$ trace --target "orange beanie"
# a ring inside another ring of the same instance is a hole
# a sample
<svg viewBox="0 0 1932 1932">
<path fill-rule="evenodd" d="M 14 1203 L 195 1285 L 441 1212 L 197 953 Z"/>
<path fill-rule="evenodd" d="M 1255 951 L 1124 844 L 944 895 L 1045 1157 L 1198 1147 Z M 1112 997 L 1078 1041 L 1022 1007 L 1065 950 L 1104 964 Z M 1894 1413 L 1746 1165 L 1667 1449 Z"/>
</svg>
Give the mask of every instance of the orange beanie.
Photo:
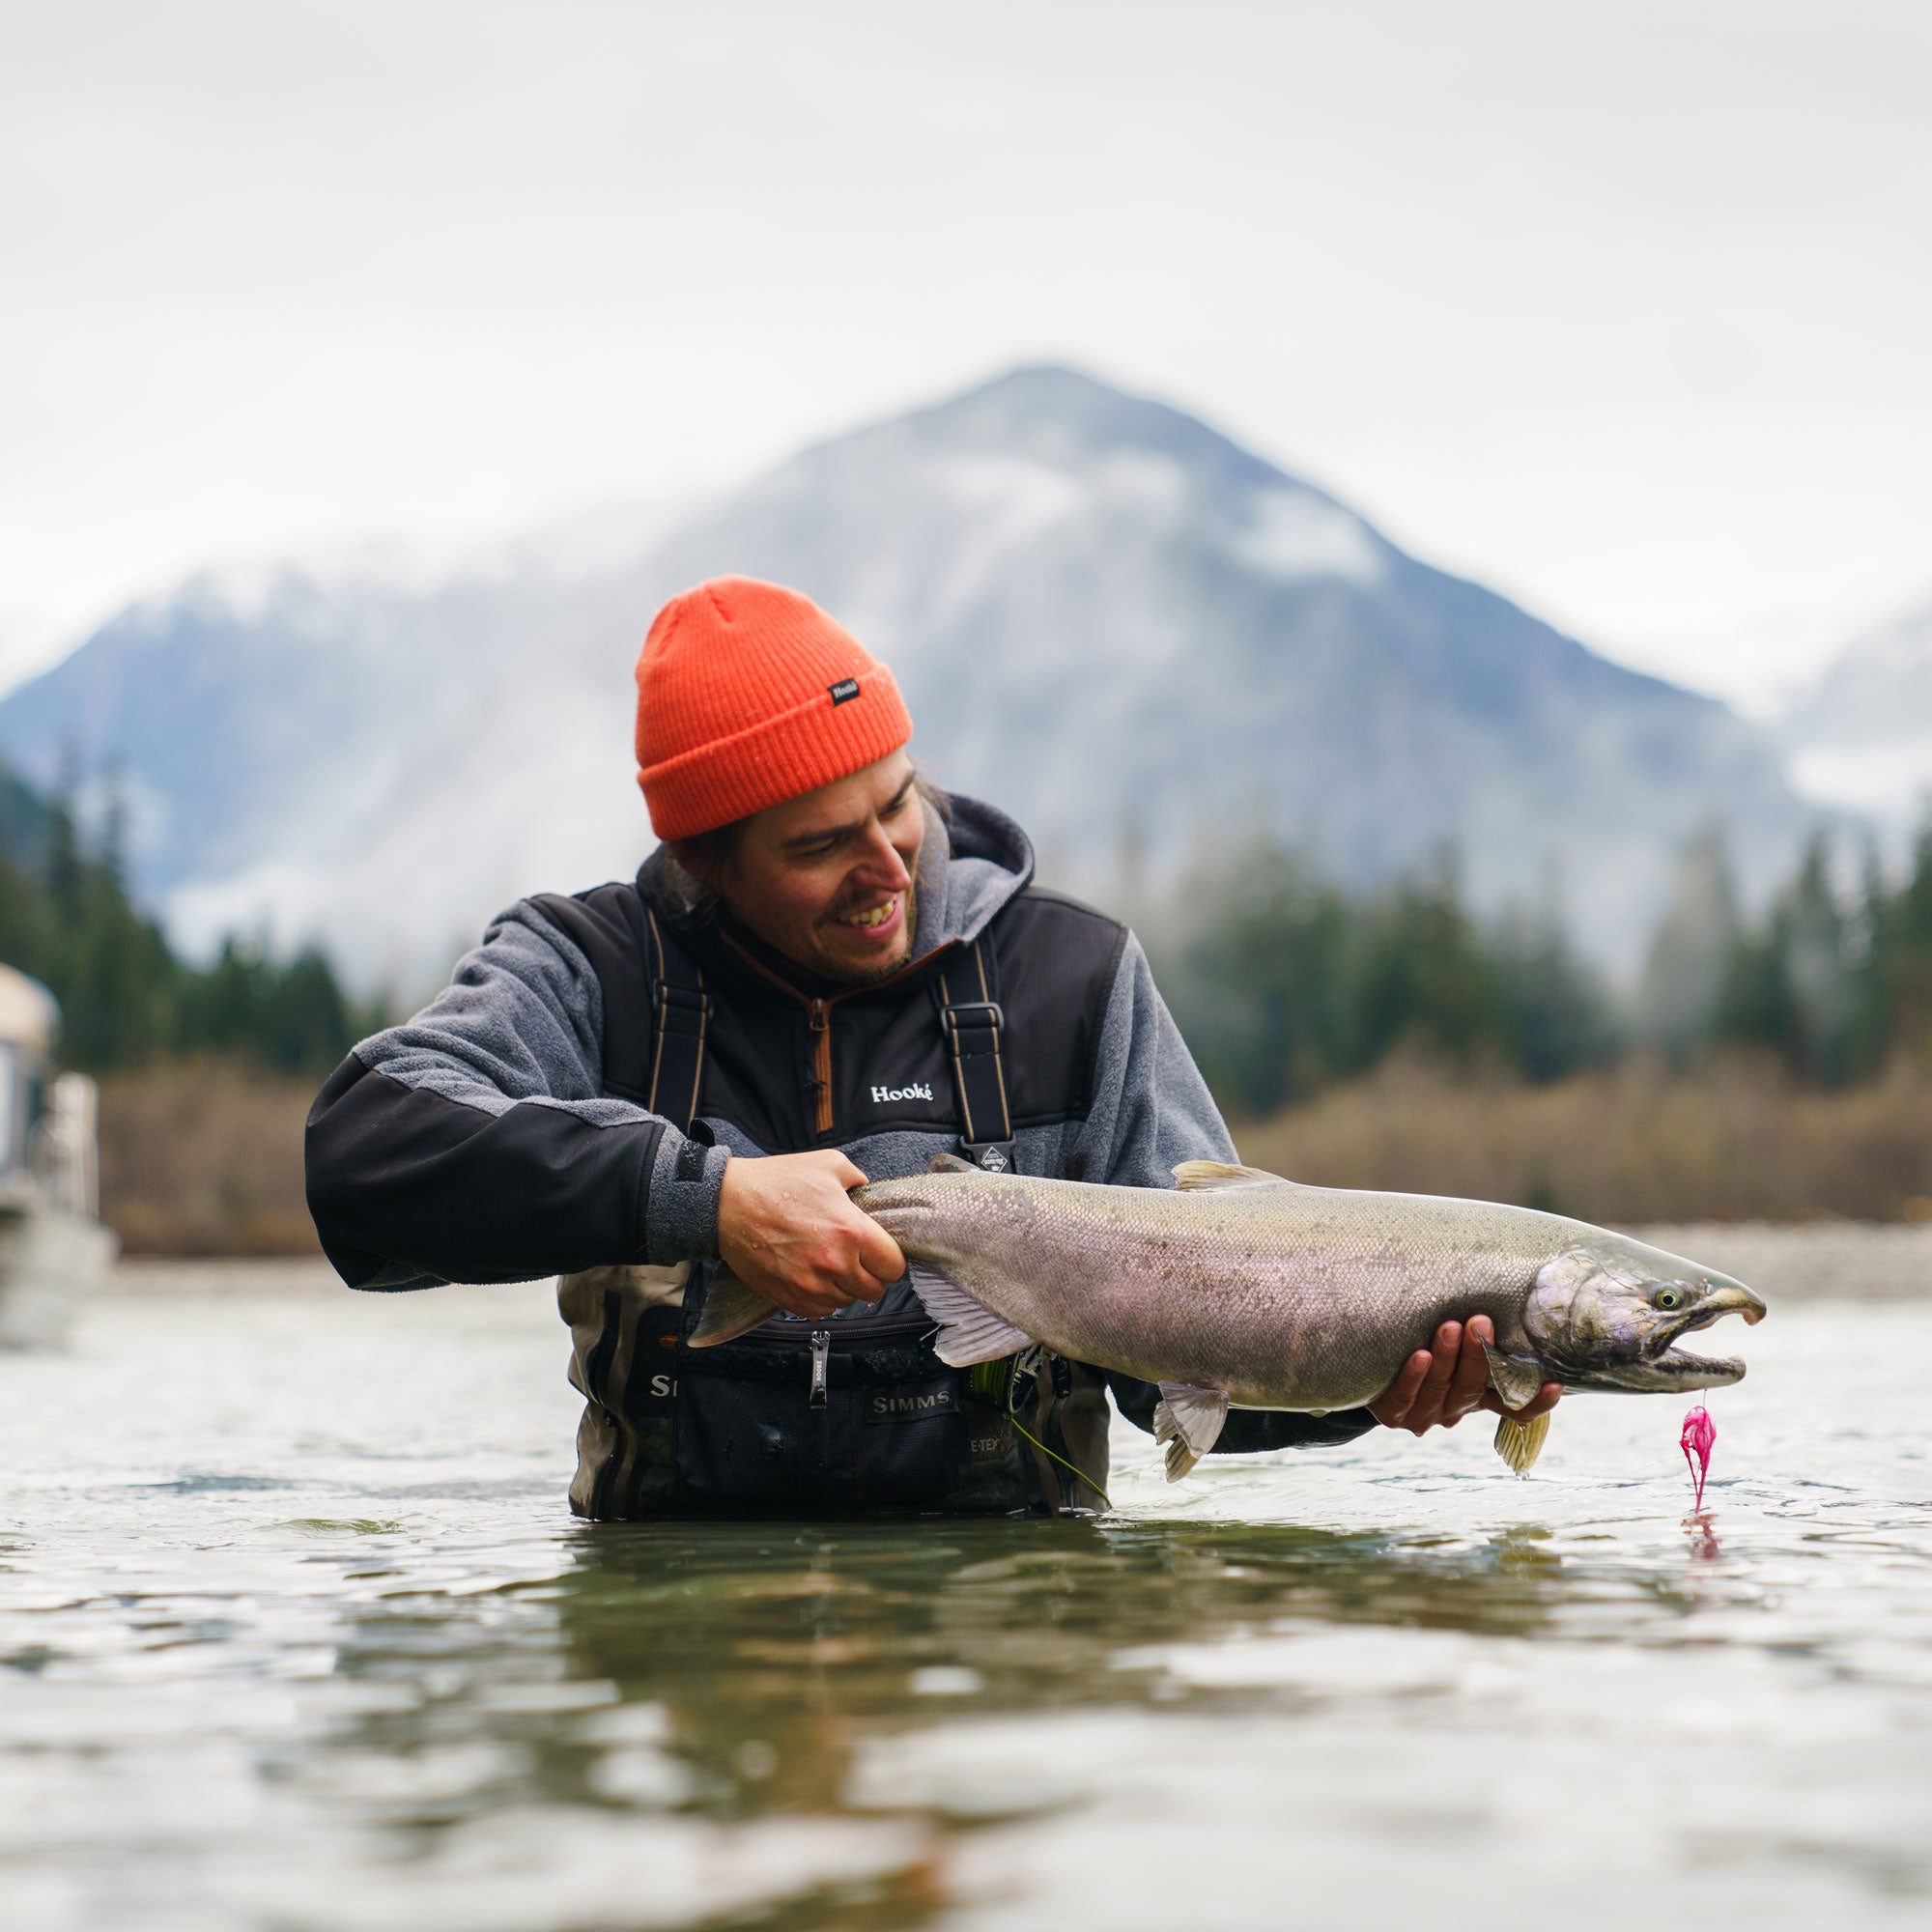
<svg viewBox="0 0 1932 1932">
<path fill-rule="evenodd" d="M 848 633 L 799 592 L 749 578 L 721 576 L 683 592 L 665 605 L 651 624 L 635 670 L 639 696 L 635 742 L 639 780 L 655 833 L 664 840 L 696 836 L 848 776 L 906 744 L 913 726 L 893 678 Z"/>
</svg>

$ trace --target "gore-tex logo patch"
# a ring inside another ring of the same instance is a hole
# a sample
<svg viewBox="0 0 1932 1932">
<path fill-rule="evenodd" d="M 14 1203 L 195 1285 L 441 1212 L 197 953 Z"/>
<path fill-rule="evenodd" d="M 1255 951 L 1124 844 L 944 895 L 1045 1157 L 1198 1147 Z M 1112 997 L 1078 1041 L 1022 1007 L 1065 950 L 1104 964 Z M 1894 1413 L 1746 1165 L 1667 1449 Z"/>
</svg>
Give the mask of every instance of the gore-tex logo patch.
<svg viewBox="0 0 1932 1932">
<path fill-rule="evenodd" d="M 930 1084 L 920 1083 L 895 1088 L 887 1086 L 875 1085 L 869 1089 L 872 1102 L 881 1104 L 910 1099 L 932 1100 L 934 1096 Z"/>
<path fill-rule="evenodd" d="M 854 678 L 845 678 L 828 687 L 829 695 L 835 707 L 858 696 L 861 689 L 858 680 Z"/>
</svg>

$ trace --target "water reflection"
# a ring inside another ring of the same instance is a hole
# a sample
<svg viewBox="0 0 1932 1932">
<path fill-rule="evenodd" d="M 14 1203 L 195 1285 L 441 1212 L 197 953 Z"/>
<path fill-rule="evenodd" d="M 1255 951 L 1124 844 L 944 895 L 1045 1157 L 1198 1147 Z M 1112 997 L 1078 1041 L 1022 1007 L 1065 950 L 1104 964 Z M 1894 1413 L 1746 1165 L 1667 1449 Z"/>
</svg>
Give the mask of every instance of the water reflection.
<svg viewBox="0 0 1932 1932">
<path fill-rule="evenodd" d="M 1721 1553 L 1721 1547 L 1716 1532 L 1715 1520 L 1711 1511 L 1698 1509 L 1685 1519 L 1684 1527 L 1688 1534 L 1688 1545 L 1692 1557 L 1701 1561 L 1715 1561 Z"/>
<path fill-rule="evenodd" d="M 216 1306 L 122 1307 L 79 1367 L 114 1432 L 74 1435 L 70 1384 L 0 1361 L 0 1447 L 14 1475 L 14 1515 L 0 1543 L 0 1924 L 155 1932 L 525 1932 L 644 1925 L 1026 1927 L 1130 1923 L 1157 1909 L 1215 1926 L 1546 1924 L 1552 1900 L 1606 1928 L 1743 1916 L 1763 1926 L 1924 1923 L 1932 1896 L 1922 1795 L 1932 1784 L 1932 1514 L 1915 1365 L 1932 1346 L 1932 1320 L 1894 1308 L 1865 1340 L 1856 1403 L 1815 1378 L 1846 1325 L 1827 1310 L 1766 1331 L 1750 1385 L 1724 1393 L 1727 1461 L 1689 1519 L 1674 1417 L 1646 1403 L 1577 1402 L 1531 1484 L 1509 1482 L 1479 1438 L 1217 1463 L 1177 1490 L 1125 1452 L 1105 1521 L 582 1526 L 558 1510 L 568 1394 L 529 1360 L 555 1338 L 507 1296 L 390 1308 L 272 1305 L 243 1324 Z M 276 1405 L 219 1410 L 210 1391 L 261 1387 L 272 1365 Z M 428 1352 L 464 1372 L 421 1377 Z"/>
<path fill-rule="evenodd" d="M 497 1767 L 474 1799 L 499 1797 L 506 1778 L 568 1802 L 608 1802 L 615 1778 L 628 1802 L 660 1803 L 722 1820 L 840 1808 L 852 1784 L 857 1745 L 882 1727 L 1112 1706 L 1167 1706 L 1216 1693 L 1149 1662 L 1166 1644 L 1212 1648 L 1284 1629 L 1334 1625 L 1455 1632 L 1485 1638 L 1528 1639 L 1614 1598 L 1650 1615 L 1686 1613 L 1692 1599 L 1666 1577 L 1600 1563 L 1574 1577 L 1548 1526 L 1521 1523 L 1473 1544 L 1268 1524 L 1005 1522 L 582 1526 L 567 1536 L 568 1564 L 554 1577 L 506 1589 L 505 1602 L 544 1615 L 463 1624 L 450 1603 L 365 1611 L 341 1652 L 340 1669 L 362 1679 L 412 1678 L 431 1652 L 459 1695 L 364 1719 L 346 1746 L 420 1752 L 459 1728 Z M 581 1698 L 596 1711 L 582 1721 L 553 1721 Z M 630 1753 L 617 1773 L 598 1768 L 611 1748 Z"/>
<path fill-rule="evenodd" d="M 1679 1542 L 1630 1537 L 1612 1483 L 1546 1520 L 1525 1517 L 1483 1534 L 1147 1518 L 1067 1522 L 574 1526 L 554 1575 L 508 1586 L 466 1617 L 441 1602 L 426 1630 L 403 1605 L 360 1615 L 339 1667 L 372 1680 L 419 1670 L 425 1638 L 463 1686 L 442 1702 L 358 1718 L 342 1748 L 445 1770 L 460 1739 L 476 1781 L 412 1797 L 391 1819 L 424 1833 L 538 1804 L 560 1815 L 655 1815 L 747 1834 L 791 1824 L 821 1849 L 851 1829 L 843 1864 L 810 1883 L 775 1876 L 744 1923 L 873 1927 L 949 1922 L 1110 1922 L 1136 1910 L 1142 1865 L 1173 1877 L 1214 1842 L 1227 1924 L 1271 1923 L 1277 1858 L 1296 1861 L 1308 1901 L 1360 1916 L 1355 1873 L 1379 1866 L 1397 1924 L 1427 1904 L 1449 1838 L 1492 1860 L 1602 1867 L 1602 1923 L 1644 1923 L 1670 1897 L 1753 1898 L 1770 1922 L 1802 1922 L 1833 1897 L 1921 1898 L 1932 1876 L 1897 1803 L 1929 1769 L 1923 1736 L 1900 1735 L 1852 1682 L 1850 1657 L 1806 1648 L 1739 1643 L 1807 1562 L 1802 1540 L 1727 1555 L 1714 1507 L 1685 1520 Z M 1872 1575 L 1845 1568 L 1834 1630 L 1849 1635 Z M 1806 1765 L 1834 1763 L 1838 1811 L 1814 1812 Z M 1647 1792 L 1696 1786 L 1694 1810 L 1654 1806 Z"/>
</svg>

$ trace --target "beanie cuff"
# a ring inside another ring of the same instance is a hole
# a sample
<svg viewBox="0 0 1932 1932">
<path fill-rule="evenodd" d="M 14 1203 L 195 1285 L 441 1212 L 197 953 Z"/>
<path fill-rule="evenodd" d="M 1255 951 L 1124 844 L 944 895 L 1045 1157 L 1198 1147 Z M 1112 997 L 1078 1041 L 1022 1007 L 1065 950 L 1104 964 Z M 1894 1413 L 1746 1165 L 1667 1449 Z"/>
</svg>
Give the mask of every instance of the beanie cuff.
<svg viewBox="0 0 1932 1932">
<path fill-rule="evenodd" d="M 912 722 L 889 668 L 876 665 L 846 681 L 857 684 L 857 694 L 836 700 L 823 690 L 792 709 L 639 770 L 654 834 L 665 841 L 696 837 L 845 778 L 906 745 L 912 735 Z"/>
</svg>

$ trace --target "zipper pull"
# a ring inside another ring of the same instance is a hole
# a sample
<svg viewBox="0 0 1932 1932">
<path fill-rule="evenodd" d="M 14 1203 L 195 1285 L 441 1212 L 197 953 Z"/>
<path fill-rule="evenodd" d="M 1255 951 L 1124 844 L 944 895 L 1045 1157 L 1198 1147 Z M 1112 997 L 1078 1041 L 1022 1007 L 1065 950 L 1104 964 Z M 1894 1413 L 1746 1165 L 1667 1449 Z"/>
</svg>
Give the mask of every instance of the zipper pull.
<svg viewBox="0 0 1932 1932">
<path fill-rule="evenodd" d="M 810 1380 L 808 1402 L 809 1408 L 821 1409 L 827 1407 L 829 1355 L 832 1340 L 831 1331 L 822 1328 L 813 1330 L 810 1337 Z"/>
</svg>

